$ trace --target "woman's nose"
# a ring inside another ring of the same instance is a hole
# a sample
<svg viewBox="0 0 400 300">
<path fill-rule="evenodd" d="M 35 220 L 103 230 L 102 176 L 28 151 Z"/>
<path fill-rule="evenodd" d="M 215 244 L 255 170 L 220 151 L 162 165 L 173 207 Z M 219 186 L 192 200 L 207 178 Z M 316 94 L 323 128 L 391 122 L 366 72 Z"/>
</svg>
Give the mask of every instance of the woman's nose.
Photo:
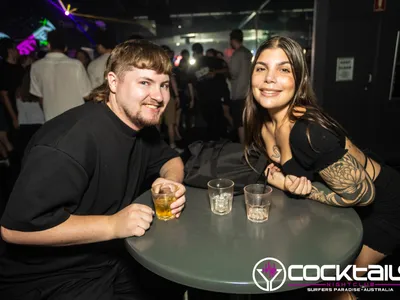
<svg viewBox="0 0 400 300">
<path fill-rule="evenodd" d="M 276 82 L 276 76 L 275 71 L 272 70 L 268 70 L 265 77 L 265 82 L 269 83 L 270 82 Z"/>
</svg>

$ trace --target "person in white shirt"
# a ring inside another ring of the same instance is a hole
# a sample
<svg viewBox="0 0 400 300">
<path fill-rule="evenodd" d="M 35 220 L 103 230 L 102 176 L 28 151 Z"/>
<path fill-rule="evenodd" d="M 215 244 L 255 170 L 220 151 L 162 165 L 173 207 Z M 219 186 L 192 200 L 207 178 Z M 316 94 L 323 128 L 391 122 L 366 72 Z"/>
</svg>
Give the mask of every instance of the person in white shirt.
<svg viewBox="0 0 400 300">
<path fill-rule="evenodd" d="M 250 50 L 243 46 L 243 32 L 239 29 L 233 29 L 230 34 L 230 39 L 231 47 L 235 50 L 230 60 L 229 65 L 231 80 L 231 98 L 230 109 L 234 126 L 238 131 L 238 136 L 241 144 L 245 143 L 244 142 L 243 113 L 244 105 L 247 94 L 249 90 L 250 81 L 249 80 L 251 72 L 251 66 L 252 54 Z"/>
<path fill-rule="evenodd" d="M 105 78 L 104 73 L 107 61 L 113 48 L 115 47 L 115 42 L 110 35 L 105 32 L 99 32 L 96 38 L 96 49 L 99 55 L 99 56 L 91 62 L 88 66 L 88 73 L 91 84 L 93 89 L 99 86 L 103 83 Z"/>
<path fill-rule="evenodd" d="M 45 119 L 47 121 L 59 115 L 68 110 L 84 103 L 84 98 L 90 94 L 91 90 L 91 85 L 86 70 L 79 60 L 70 58 L 63 53 L 67 50 L 62 32 L 55 30 L 48 33 L 48 39 L 50 52 L 44 58 L 33 63 L 31 69 L 31 74 L 30 93 L 35 96 L 40 98 L 40 102 L 43 108 Z"/>
</svg>

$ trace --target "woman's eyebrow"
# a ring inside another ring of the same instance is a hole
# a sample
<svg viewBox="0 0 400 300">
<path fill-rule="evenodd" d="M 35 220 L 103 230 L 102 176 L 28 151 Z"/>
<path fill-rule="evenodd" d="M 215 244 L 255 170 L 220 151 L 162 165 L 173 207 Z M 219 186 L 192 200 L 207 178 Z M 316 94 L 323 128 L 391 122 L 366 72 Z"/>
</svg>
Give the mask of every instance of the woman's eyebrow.
<svg viewBox="0 0 400 300">
<path fill-rule="evenodd" d="M 287 64 L 290 64 L 290 61 L 285 61 L 277 63 L 278 67 L 279 66 Z M 259 64 L 264 66 L 267 67 L 267 64 L 265 62 L 261 61 L 257 61 L 256 64 Z"/>
</svg>

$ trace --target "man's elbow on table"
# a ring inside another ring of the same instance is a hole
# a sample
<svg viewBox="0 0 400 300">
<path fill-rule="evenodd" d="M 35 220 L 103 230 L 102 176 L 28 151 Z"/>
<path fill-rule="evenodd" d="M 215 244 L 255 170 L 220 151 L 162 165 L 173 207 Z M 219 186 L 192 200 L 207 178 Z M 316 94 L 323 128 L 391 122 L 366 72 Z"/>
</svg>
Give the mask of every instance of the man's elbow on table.
<svg viewBox="0 0 400 300">
<path fill-rule="evenodd" d="M 36 245 L 37 243 L 36 244 L 35 232 L 23 232 L 9 229 L 2 226 L 1 227 L 0 229 L 2 240 L 10 244 L 27 245 Z"/>
<path fill-rule="evenodd" d="M 8 243 L 19 244 L 19 240 L 17 235 L 14 234 L 15 231 L 8 229 L 2 226 L 0 228 L 1 237 L 3 240 L 4 241 Z"/>
</svg>

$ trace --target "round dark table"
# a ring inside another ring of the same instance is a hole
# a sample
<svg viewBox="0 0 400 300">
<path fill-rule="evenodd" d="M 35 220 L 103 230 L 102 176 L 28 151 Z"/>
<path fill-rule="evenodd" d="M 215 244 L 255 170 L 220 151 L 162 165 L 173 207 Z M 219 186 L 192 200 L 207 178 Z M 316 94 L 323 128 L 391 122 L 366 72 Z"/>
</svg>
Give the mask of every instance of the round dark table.
<svg viewBox="0 0 400 300">
<path fill-rule="evenodd" d="M 341 208 L 329 206 L 310 200 L 290 198 L 281 191 L 274 189 L 271 196 L 272 201 L 269 220 L 263 223 L 253 223 L 247 220 L 243 195 L 234 197 L 232 212 L 224 217 L 211 213 L 207 190 L 187 187 L 186 198 L 186 206 L 180 218 L 168 221 L 161 221 L 155 218 L 149 230 L 141 237 L 126 238 L 126 246 L 131 255 L 141 264 L 152 272 L 183 285 L 205 290 L 233 294 L 254 294 L 267 293 L 258 287 L 253 280 L 253 269 L 258 261 L 268 257 L 278 259 L 287 268 L 291 265 L 339 265 L 343 267 L 351 263 L 359 253 L 362 241 L 362 223 L 353 208 Z M 151 193 L 147 191 L 135 200 L 135 203 L 147 204 L 152 207 Z M 287 279 L 278 292 L 293 290 L 300 287 Z M 259 284 L 263 284 L 261 277 L 255 278 Z M 307 275 L 313 276 L 313 270 L 308 270 Z M 274 283 L 279 283 L 279 276 Z M 303 274 L 294 273 L 295 276 Z"/>
</svg>

